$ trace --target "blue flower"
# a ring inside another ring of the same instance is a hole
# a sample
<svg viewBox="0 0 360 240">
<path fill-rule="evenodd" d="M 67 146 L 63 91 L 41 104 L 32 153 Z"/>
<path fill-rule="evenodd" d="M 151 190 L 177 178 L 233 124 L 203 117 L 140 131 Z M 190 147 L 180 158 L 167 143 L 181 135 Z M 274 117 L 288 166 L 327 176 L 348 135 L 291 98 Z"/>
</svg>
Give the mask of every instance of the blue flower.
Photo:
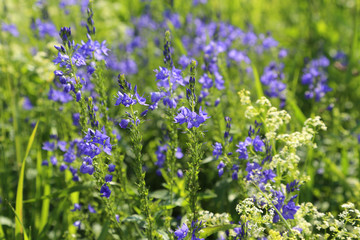
<svg viewBox="0 0 360 240">
<path fill-rule="evenodd" d="M 92 175 L 94 172 L 94 166 L 92 164 L 93 162 L 91 158 L 89 157 L 85 157 L 83 162 L 81 166 L 80 167 L 80 172 L 84 174 L 87 174 Z"/>
<path fill-rule="evenodd" d="M 295 191 L 299 191 L 299 181 L 295 180 L 290 183 L 286 185 L 286 189 L 287 193 L 290 193 Z"/>
<path fill-rule="evenodd" d="M 54 151 L 56 148 L 56 146 L 54 142 L 44 142 L 43 145 L 42 149 L 48 151 Z"/>
<path fill-rule="evenodd" d="M 203 88 L 211 88 L 213 85 L 213 81 L 205 72 L 201 78 L 200 76 L 199 83 L 203 85 Z"/>
<path fill-rule="evenodd" d="M 64 162 L 71 163 L 75 161 L 76 157 L 72 150 L 70 149 L 63 155 L 64 157 Z"/>
<path fill-rule="evenodd" d="M 55 166 L 57 164 L 57 160 L 55 156 L 51 156 L 50 158 L 50 162 L 53 163 L 51 164 Z"/>
<path fill-rule="evenodd" d="M 72 224 L 79 229 L 80 229 L 81 225 L 81 221 L 79 220 L 76 221 Z"/>
<path fill-rule="evenodd" d="M 236 50 L 234 49 L 233 49 L 228 52 L 228 57 L 229 59 L 239 63 L 241 62 L 245 62 L 246 64 L 250 64 L 251 62 L 251 61 L 248 56 L 247 56 L 245 52 Z"/>
<path fill-rule="evenodd" d="M 327 78 L 326 70 L 330 63 L 328 59 L 325 57 L 320 57 L 320 58 L 310 61 L 307 65 L 303 70 L 303 74 L 301 78 L 302 84 L 307 85 L 308 85 L 308 89 L 305 93 L 305 97 L 308 99 L 313 98 L 315 98 L 316 101 L 320 101 L 321 98 L 325 96 L 326 93 L 332 90 L 327 84 L 328 76 Z"/>
<path fill-rule="evenodd" d="M 222 153 L 222 147 L 221 143 L 216 142 L 213 146 L 214 150 L 213 151 L 213 156 L 217 157 L 215 158 L 218 159 L 218 158 Z"/>
<path fill-rule="evenodd" d="M 77 203 L 75 203 L 74 206 L 75 207 L 71 210 L 69 211 L 75 212 L 76 211 L 80 211 L 81 209 L 81 205 Z"/>
<path fill-rule="evenodd" d="M 167 148 L 167 145 L 161 145 L 163 146 L 158 146 L 157 151 L 155 153 L 157 157 L 157 162 L 156 160 L 155 165 L 159 167 L 159 168 L 163 168 L 164 164 L 165 164 Z"/>
<path fill-rule="evenodd" d="M 121 93 L 120 90 L 117 94 L 117 99 L 115 105 L 116 106 L 120 104 L 124 105 L 126 107 L 130 107 L 128 106 L 136 104 L 136 100 L 131 98 L 133 97 L 133 96 L 129 94 L 129 95 L 125 93 Z"/>
<path fill-rule="evenodd" d="M 127 119 L 122 119 L 120 123 L 119 124 L 121 128 L 127 128 L 128 125 L 130 121 Z"/>
<path fill-rule="evenodd" d="M 113 175 L 109 174 L 108 173 L 105 177 L 105 182 L 111 182 L 113 178 Z"/>
<path fill-rule="evenodd" d="M 35 29 L 38 31 L 39 35 L 40 38 L 44 38 L 47 35 L 51 37 L 55 37 L 59 34 L 58 33 L 56 26 L 51 22 L 50 21 L 46 22 L 42 22 L 41 19 L 36 19 L 35 22 L 36 23 L 32 26 L 35 31 Z"/>
<path fill-rule="evenodd" d="M 96 213 L 96 211 L 89 203 L 88 205 L 88 209 L 90 213 Z"/>
<path fill-rule="evenodd" d="M 191 113 L 191 112 L 188 108 L 184 107 L 181 107 L 179 110 L 180 112 L 174 119 L 176 123 L 182 124 L 188 121 L 189 117 Z"/>
<path fill-rule="evenodd" d="M 178 64 L 179 63 L 183 69 L 187 67 L 190 63 L 190 60 L 187 56 L 183 55 L 179 58 Z"/>
<path fill-rule="evenodd" d="M 259 136 L 256 136 L 253 141 L 253 146 L 256 152 L 264 152 L 265 145 L 264 143 Z"/>
<path fill-rule="evenodd" d="M 58 148 L 63 152 L 67 151 L 66 150 L 66 145 L 67 145 L 66 141 L 58 141 Z"/>
<path fill-rule="evenodd" d="M 67 169 L 67 165 L 63 164 L 61 164 L 60 167 L 60 171 L 63 171 Z"/>
<path fill-rule="evenodd" d="M 177 229 L 174 233 L 174 234 L 177 238 L 177 240 L 181 240 L 185 238 L 187 236 L 189 229 L 188 227 L 184 222 L 183 225 Z"/>
<path fill-rule="evenodd" d="M 19 35 L 19 33 L 15 24 L 8 24 L 2 23 L 2 31 L 7 32 L 8 32 L 15 37 L 18 37 Z"/>
<path fill-rule="evenodd" d="M 183 178 L 183 172 L 180 168 L 179 170 L 178 168 L 177 173 L 178 178 Z"/>
<path fill-rule="evenodd" d="M 137 86 L 134 87 L 135 96 L 137 100 L 140 105 L 148 106 L 148 104 L 146 104 L 146 98 L 140 97 L 137 91 Z"/>
<path fill-rule="evenodd" d="M 224 171 L 225 164 L 221 161 L 218 165 L 217 167 L 219 176 L 220 177 L 223 175 Z"/>
<path fill-rule="evenodd" d="M 297 207 L 293 201 L 293 199 L 297 197 L 297 195 L 295 195 L 295 196 L 291 198 L 289 202 L 285 205 L 283 206 L 282 213 L 283 217 L 287 220 L 288 219 L 294 219 L 294 216 L 296 213 L 300 208 L 298 205 Z"/>
<path fill-rule="evenodd" d="M 177 83 L 178 84 L 182 86 L 186 86 L 186 82 L 183 78 L 181 74 L 182 71 L 173 67 L 171 71 L 164 67 L 159 67 L 160 71 L 156 69 L 154 71 L 156 74 L 156 78 L 158 87 L 163 87 L 167 89 L 170 87 L 169 83 L 169 79 L 175 88 Z"/>
<path fill-rule="evenodd" d="M 239 142 L 239 144 L 235 146 L 237 146 L 238 147 L 236 151 L 238 154 L 239 152 L 239 159 L 246 159 L 244 160 L 248 159 L 248 157 L 247 146 L 251 144 L 252 141 L 251 140 L 248 136 L 244 142 Z"/>
<path fill-rule="evenodd" d="M 183 158 L 184 154 L 183 155 L 182 151 L 180 147 L 177 147 L 177 152 L 176 150 L 175 156 L 178 160 L 179 159 Z"/>
<path fill-rule="evenodd" d="M 246 178 L 248 179 L 246 180 L 256 180 L 256 179 L 261 173 L 259 172 L 263 169 L 262 168 L 258 163 L 254 162 L 252 163 L 248 162 L 247 165 L 246 170 L 248 173 Z"/>
<path fill-rule="evenodd" d="M 114 172 L 115 171 L 115 167 L 117 167 L 113 164 L 109 164 L 108 167 L 108 171 L 110 172 Z"/>
<path fill-rule="evenodd" d="M 103 184 L 100 190 L 101 195 L 99 196 L 109 198 L 111 194 L 111 190 L 109 188 L 106 184 L 107 183 Z"/>
<path fill-rule="evenodd" d="M 265 184 L 269 181 L 275 182 L 274 177 L 275 179 L 276 175 L 271 169 L 267 170 L 264 170 L 262 174 L 263 176 L 263 178 L 259 181 Z"/>
</svg>

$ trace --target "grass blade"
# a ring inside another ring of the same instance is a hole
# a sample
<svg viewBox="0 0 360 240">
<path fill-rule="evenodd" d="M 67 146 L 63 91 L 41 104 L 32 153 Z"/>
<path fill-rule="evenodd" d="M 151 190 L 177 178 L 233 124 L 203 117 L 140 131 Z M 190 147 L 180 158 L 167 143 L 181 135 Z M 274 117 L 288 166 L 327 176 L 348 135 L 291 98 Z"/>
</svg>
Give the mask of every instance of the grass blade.
<svg viewBox="0 0 360 240">
<path fill-rule="evenodd" d="M 28 155 L 35 138 L 35 136 L 39 122 L 37 122 L 35 127 L 29 139 L 29 140 L 26 151 L 23 161 L 20 173 L 17 190 L 16 200 L 15 215 L 16 213 L 15 224 L 15 235 L 16 239 L 21 239 L 21 235 L 24 235 L 24 239 L 28 239 L 23 227 L 23 188 L 25 168 L 26 159 Z"/>
<path fill-rule="evenodd" d="M 17 213 L 15 209 L 14 209 L 10 203 L 8 203 L 11 209 L 15 215 L 15 224 L 17 223 L 16 221 L 17 219 L 20 224 L 23 230 L 24 238 L 24 240 L 29 240 L 28 236 L 27 236 L 25 228 L 22 222 L 21 220 L 20 222 L 20 217 Z M 16 236 L 16 238 L 21 239 L 21 235 L 17 235 L 19 236 Z"/>
<path fill-rule="evenodd" d="M 252 68 L 255 84 L 255 88 L 257 95 L 258 99 L 259 98 L 263 96 L 264 96 L 263 93 L 262 85 L 260 81 L 259 75 L 255 65 L 253 64 L 252 63 Z"/>
</svg>

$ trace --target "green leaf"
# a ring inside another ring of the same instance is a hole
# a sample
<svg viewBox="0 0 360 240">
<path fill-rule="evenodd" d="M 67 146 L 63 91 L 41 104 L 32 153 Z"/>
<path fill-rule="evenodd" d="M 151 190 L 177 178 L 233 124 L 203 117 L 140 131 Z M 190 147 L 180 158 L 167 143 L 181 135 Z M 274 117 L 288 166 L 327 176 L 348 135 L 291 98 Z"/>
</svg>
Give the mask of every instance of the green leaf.
<svg viewBox="0 0 360 240">
<path fill-rule="evenodd" d="M 212 190 L 206 189 L 208 190 L 204 190 L 206 191 L 198 194 L 198 198 L 199 200 L 206 199 L 212 199 L 217 197 L 217 196 Z"/>
<path fill-rule="evenodd" d="M 167 233 L 163 230 L 157 230 L 157 233 L 162 236 L 162 239 L 165 240 L 169 240 L 170 239 Z"/>
<path fill-rule="evenodd" d="M 34 141 L 39 121 L 38 121 L 29 139 L 25 155 L 23 161 L 20 173 L 17 189 L 15 213 L 16 214 L 15 225 L 15 235 L 16 239 L 21 239 L 21 235 L 24 235 L 24 239 L 28 239 L 28 236 L 27 236 L 23 226 L 23 194 L 25 167 L 26 159 L 30 151 L 32 145 Z"/>
<path fill-rule="evenodd" d="M 291 98 L 288 98 L 287 101 L 288 104 L 293 111 L 294 113 L 295 118 L 298 119 L 301 124 L 302 126 L 306 120 L 306 118 L 302 111 L 301 110 L 298 106 L 295 100 Z"/>
<path fill-rule="evenodd" d="M 239 225 L 233 224 L 225 224 L 227 225 L 222 225 L 209 227 L 205 228 L 200 231 L 200 238 L 205 238 L 205 239 L 211 235 L 220 231 L 224 231 L 235 228 L 236 227 L 240 227 Z"/>
<path fill-rule="evenodd" d="M 170 197 L 169 191 L 162 189 L 163 190 L 158 190 L 153 192 L 149 194 L 149 197 L 157 199 L 169 199 Z"/>
<path fill-rule="evenodd" d="M 262 84 L 261 84 L 258 72 L 254 64 L 252 64 L 252 68 L 255 84 L 255 88 L 257 95 L 258 98 L 262 97 L 263 95 L 264 97 L 263 93 Z"/>
<path fill-rule="evenodd" d="M 109 225 L 110 225 L 109 221 L 106 221 L 103 225 L 102 230 L 98 238 L 98 240 L 102 240 L 106 239 L 106 237 L 108 233 Z"/>
<path fill-rule="evenodd" d="M 122 220 L 122 222 L 134 222 L 140 225 L 140 224 L 144 224 L 145 222 L 144 217 L 140 215 L 135 214 L 130 216 Z"/>
</svg>

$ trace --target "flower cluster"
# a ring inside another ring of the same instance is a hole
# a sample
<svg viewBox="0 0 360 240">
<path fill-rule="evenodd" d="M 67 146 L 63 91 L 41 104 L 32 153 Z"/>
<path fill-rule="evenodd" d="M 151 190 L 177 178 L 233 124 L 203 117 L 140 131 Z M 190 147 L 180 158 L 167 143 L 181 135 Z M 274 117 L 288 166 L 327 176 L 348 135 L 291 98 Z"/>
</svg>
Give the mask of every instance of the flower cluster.
<svg viewBox="0 0 360 240">
<path fill-rule="evenodd" d="M 328 66 L 329 66 L 330 62 L 325 56 L 318 58 L 310 61 L 303 70 L 303 74 L 301 78 L 302 84 L 308 85 L 308 89 L 305 93 L 305 97 L 308 99 L 313 99 L 313 98 L 317 101 L 324 97 L 326 93 L 332 90 L 327 84 L 328 78 L 326 71 Z"/>
<path fill-rule="evenodd" d="M 180 124 L 187 123 L 187 128 L 190 129 L 194 127 L 198 127 L 203 123 L 209 118 L 210 118 L 206 112 L 202 111 L 202 109 L 200 106 L 199 113 L 199 114 L 196 113 L 183 106 L 184 107 L 180 107 L 178 111 L 179 112 L 177 116 L 174 117 L 175 122 Z"/>
<path fill-rule="evenodd" d="M 285 103 L 285 94 L 286 84 L 283 82 L 284 78 L 283 67 L 284 69 L 284 64 L 282 63 L 277 64 L 276 62 L 271 62 L 266 68 L 265 66 L 264 72 L 260 79 L 261 83 L 269 88 L 264 92 L 270 97 L 273 98 L 278 98 L 282 101 L 280 107 L 284 107 Z"/>
<path fill-rule="evenodd" d="M 188 235 L 189 231 L 189 226 L 188 228 L 187 224 L 183 223 L 183 225 L 177 229 L 174 233 L 175 237 L 177 237 L 177 240 L 181 240 L 185 239 Z M 191 239 L 194 240 L 203 240 L 205 239 L 196 237 L 196 235 L 202 228 L 202 222 L 198 223 L 196 220 L 196 222 L 192 222 L 191 225 L 192 232 L 191 233 Z"/>
</svg>

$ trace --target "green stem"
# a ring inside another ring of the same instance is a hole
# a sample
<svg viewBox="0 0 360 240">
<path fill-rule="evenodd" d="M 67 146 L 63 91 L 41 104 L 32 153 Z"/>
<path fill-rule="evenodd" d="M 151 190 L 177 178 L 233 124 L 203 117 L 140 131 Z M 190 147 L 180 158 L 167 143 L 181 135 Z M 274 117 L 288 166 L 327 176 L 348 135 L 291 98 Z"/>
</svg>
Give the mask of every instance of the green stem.
<svg viewBox="0 0 360 240">
<path fill-rule="evenodd" d="M 135 171 L 137 179 L 138 192 L 140 199 L 141 206 L 143 214 L 145 215 L 148 226 L 147 231 L 147 235 L 148 239 L 152 240 L 153 238 L 153 233 L 152 224 L 153 220 L 150 211 L 148 195 L 148 190 L 146 187 L 145 176 L 145 172 L 143 172 L 142 168 L 143 164 L 141 150 L 142 152 L 142 136 L 138 128 L 135 123 L 134 123 L 131 129 L 131 137 L 133 144 L 133 149 L 135 154 L 136 162 L 136 166 Z M 132 106 L 130 107 L 131 111 L 133 115 L 131 116 L 134 116 L 134 112 Z"/>
<path fill-rule="evenodd" d="M 290 225 L 286 220 L 281 213 L 275 206 L 271 200 L 266 196 L 254 182 L 252 182 L 253 184 L 257 189 L 263 196 L 271 205 L 275 210 L 279 216 L 280 218 L 285 224 L 291 235 L 294 236 L 294 232 L 293 234 L 292 229 Z"/>
</svg>

